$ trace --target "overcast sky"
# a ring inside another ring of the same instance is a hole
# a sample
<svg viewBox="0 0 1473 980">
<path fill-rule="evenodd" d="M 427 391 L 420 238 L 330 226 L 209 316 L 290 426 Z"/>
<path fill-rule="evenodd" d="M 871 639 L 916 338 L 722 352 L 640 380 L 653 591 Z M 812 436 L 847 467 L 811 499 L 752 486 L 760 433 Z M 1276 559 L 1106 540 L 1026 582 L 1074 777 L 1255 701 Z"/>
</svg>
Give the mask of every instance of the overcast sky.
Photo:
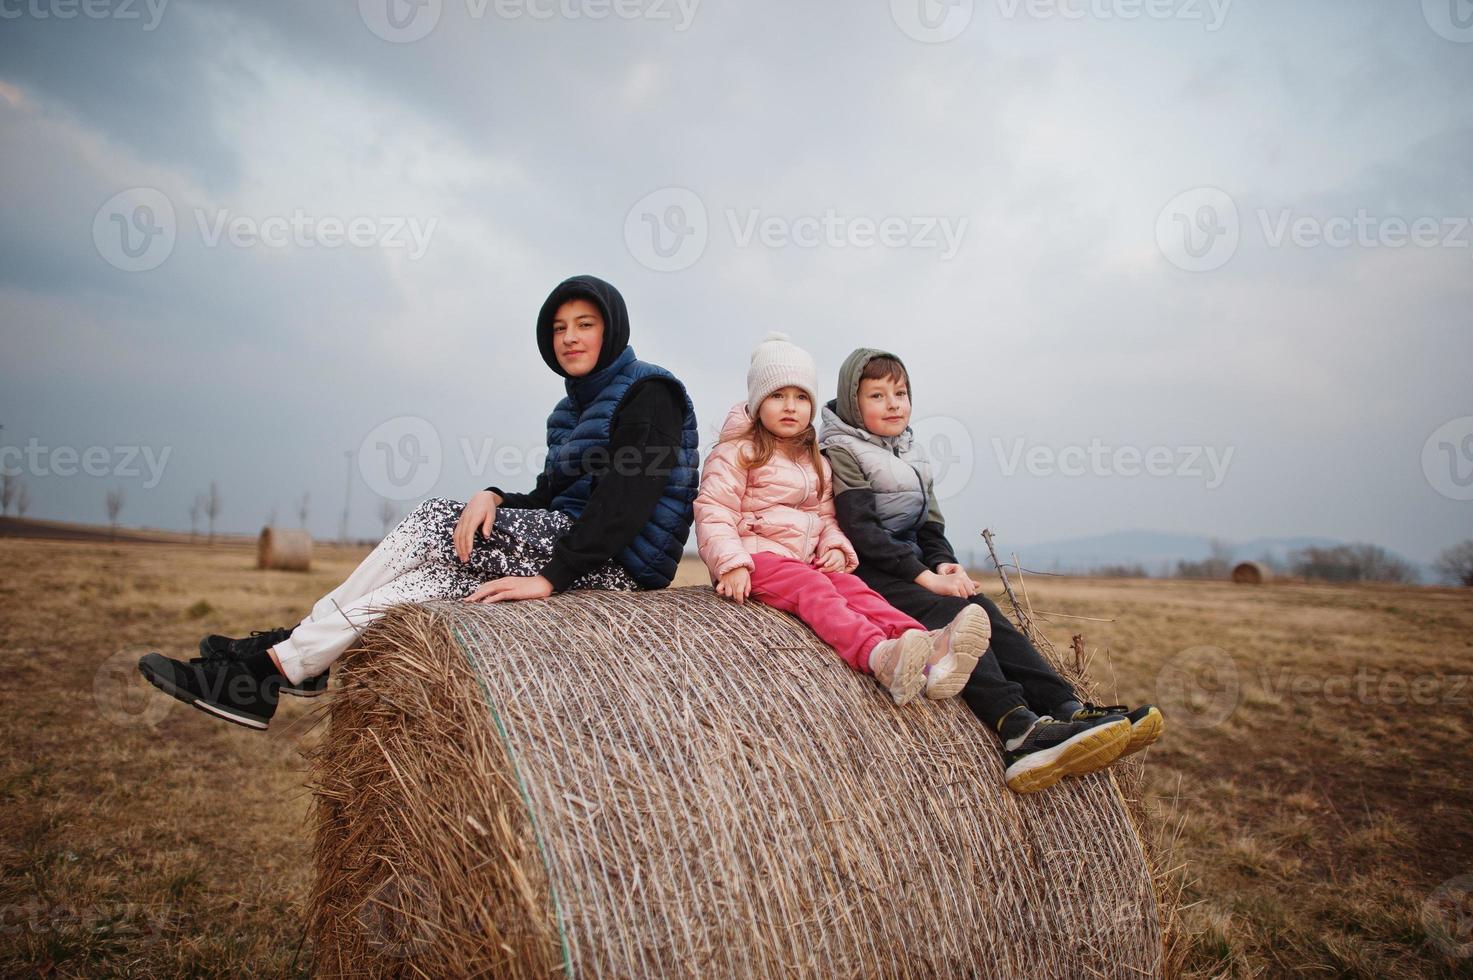
<svg viewBox="0 0 1473 980">
<path fill-rule="evenodd" d="M 708 443 L 728 406 L 744 398 L 747 353 L 768 330 L 784 330 L 816 355 L 826 398 L 852 346 L 892 348 L 912 369 L 918 428 L 941 464 L 951 536 L 966 547 L 985 523 L 1013 544 L 1140 528 L 1245 538 L 1308 535 L 1376 542 L 1422 562 L 1473 531 L 1473 115 L 1473 17 L 1465 1 L 996 0 L 736 3 L 725 0 L 374 0 L 358 3 L 0 0 L 0 341 L 0 446 L 31 489 L 30 516 L 103 523 L 106 489 L 124 488 L 123 524 L 187 528 L 194 494 L 219 481 L 222 530 L 257 532 L 273 510 L 289 525 L 307 492 L 313 533 L 335 536 L 350 472 L 353 534 L 378 535 L 383 498 L 403 512 L 429 493 L 462 499 L 487 484 L 529 489 L 560 380 L 538 358 L 532 323 L 545 292 L 571 273 L 599 274 L 627 296 L 635 350 L 687 382 Z"/>
</svg>

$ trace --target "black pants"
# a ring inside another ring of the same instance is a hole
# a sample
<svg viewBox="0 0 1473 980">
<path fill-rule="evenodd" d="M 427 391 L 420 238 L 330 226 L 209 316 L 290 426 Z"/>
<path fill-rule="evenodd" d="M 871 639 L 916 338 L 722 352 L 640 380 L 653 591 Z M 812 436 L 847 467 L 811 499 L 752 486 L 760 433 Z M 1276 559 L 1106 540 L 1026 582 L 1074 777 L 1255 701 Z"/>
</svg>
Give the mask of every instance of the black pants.
<svg viewBox="0 0 1473 980">
<path fill-rule="evenodd" d="M 991 622 L 990 656 L 982 656 L 960 695 L 974 714 L 994 732 L 999 719 L 1021 704 L 1037 714 L 1050 714 L 1066 701 L 1077 700 L 1074 691 L 992 601 L 980 593 L 967 598 L 937 595 L 922 586 L 861 564 L 855 573 L 894 606 L 921 622 L 928 630 L 945 627 L 969 602 L 983 608 Z"/>
</svg>

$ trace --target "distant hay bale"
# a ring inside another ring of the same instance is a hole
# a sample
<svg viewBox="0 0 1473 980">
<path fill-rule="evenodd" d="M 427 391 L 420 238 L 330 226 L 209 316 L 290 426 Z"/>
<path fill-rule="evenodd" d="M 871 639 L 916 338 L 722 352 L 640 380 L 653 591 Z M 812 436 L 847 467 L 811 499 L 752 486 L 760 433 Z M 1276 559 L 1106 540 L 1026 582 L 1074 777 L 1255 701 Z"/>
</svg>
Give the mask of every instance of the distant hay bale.
<svg viewBox="0 0 1473 980">
<path fill-rule="evenodd" d="M 958 700 L 893 707 L 876 684 L 856 675 L 794 618 L 754 603 L 740 608 L 702 586 L 641 593 L 572 592 L 542 601 L 479 605 L 447 601 L 393 607 L 333 669 L 345 682 L 326 704 L 327 732 L 310 756 L 315 800 L 315 879 L 308 910 L 318 976 L 852 977 L 911 976 L 1146 977 L 1161 974 L 1162 942 L 1157 897 L 1141 842 L 1109 772 L 1068 780 L 1041 794 L 1018 797 L 1004 787 L 997 741 Z"/>
<path fill-rule="evenodd" d="M 1271 577 L 1271 572 L 1264 564 L 1254 561 L 1243 561 L 1234 566 L 1231 573 L 1231 578 L 1234 583 L 1241 584 L 1262 584 Z"/>
<path fill-rule="evenodd" d="M 267 526 L 261 531 L 258 541 L 257 551 L 258 569 L 305 571 L 310 569 L 312 538 L 306 529 L 286 529 Z"/>
</svg>

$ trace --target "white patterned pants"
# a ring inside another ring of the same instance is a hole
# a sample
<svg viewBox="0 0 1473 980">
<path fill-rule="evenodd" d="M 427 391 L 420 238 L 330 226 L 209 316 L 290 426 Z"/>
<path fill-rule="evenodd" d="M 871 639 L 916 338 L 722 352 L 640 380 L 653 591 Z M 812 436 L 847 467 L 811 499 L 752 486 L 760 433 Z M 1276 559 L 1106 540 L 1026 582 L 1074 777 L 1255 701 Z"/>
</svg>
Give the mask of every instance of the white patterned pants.
<svg viewBox="0 0 1473 980">
<path fill-rule="evenodd" d="M 498 508 L 489 539 L 477 530 L 470 559 L 463 565 L 454 553 L 453 532 L 465 504 L 440 497 L 425 500 L 390 532 L 341 585 L 315 603 L 310 614 L 295 627 L 290 637 L 273 648 L 286 676 L 295 684 L 323 672 L 352 645 L 358 634 L 389 607 L 399 603 L 466 597 L 487 580 L 508 576 L 538 575 L 549 559 L 555 542 L 573 526 L 573 519 L 560 511 Z M 576 579 L 570 589 L 632 590 L 638 587 L 627 570 L 611 559 L 601 567 Z"/>
</svg>

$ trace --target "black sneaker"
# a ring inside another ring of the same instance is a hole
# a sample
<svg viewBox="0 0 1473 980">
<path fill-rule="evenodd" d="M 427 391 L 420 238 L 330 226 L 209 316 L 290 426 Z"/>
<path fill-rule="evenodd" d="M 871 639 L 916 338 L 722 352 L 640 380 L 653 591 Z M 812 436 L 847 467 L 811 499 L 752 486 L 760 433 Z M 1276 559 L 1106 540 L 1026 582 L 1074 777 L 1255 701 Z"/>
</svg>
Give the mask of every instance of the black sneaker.
<svg viewBox="0 0 1473 980">
<path fill-rule="evenodd" d="M 1008 787 L 1018 793 L 1038 792 L 1053 785 L 1066 775 L 1077 775 L 1095 771 L 1113 762 L 1129 742 L 1131 727 L 1123 716 L 1086 721 L 1061 721 L 1043 715 L 1015 745 L 1004 750 L 1005 777 Z"/>
<path fill-rule="evenodd" d="M 257 679 L 238 661 L 198 659 L 185 663 L 151 652 L 139 660 L 139 671 L 151 684 L 173 697 L 220 718 L 252 729 L 265 730 L 277 707 L 278 695 L 283 677 L 278 674 L 263 681 Z"/>
<path fill-rule="evenodd" d="M 1084 708 L 1074 713 L 1072 720 L 1086 720 L 1102 718 L 1112 714 L 1122 715 L 1132 724 L 1131 740 L 1121 754 L 1122 758 L 1140 750 L 1156 742 L 1164 731 L 1164 716 L 1154 705 L 1148 704 L 1132 709 L 1124 705 L 1104 706 L 1085 704 Z"/>
<path fill-rule="evenodd" d="M 247 656 L 262 652 L 290 637 L 294 627 L 284 627 L 263 631 L 252 631 L 249 637 L 236 638 L 215 634 L 204 637 L 200 642 L 201 659 L 190 662 L 239 660 Z M 283 679 L 281 692 L 298 697 L 315 697 L 326 692 L 330 672 L 326 670 L 315 676 L 304 679 L 300 684 L 292 684 L 289 680 Z"/>
<path fill-rule="evenodd" d="M 229 659 L 240 659 L 249 655 L 261 652 L 290 637 L 293 627 L 282 627 L 269 630 L 252 631 L 248 637 L 235 638 L 219 634 L 212 634 L 203 638 L 199 645 L 201 657 L 208 660 Z"/>
</svg>

